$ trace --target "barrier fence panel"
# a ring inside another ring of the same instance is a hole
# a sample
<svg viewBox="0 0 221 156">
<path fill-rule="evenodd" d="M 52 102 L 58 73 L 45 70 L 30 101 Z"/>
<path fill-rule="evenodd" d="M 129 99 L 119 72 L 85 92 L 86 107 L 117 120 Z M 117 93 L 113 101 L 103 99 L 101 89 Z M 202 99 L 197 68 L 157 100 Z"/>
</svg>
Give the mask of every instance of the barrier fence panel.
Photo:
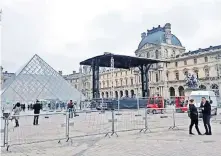
<svg viewBox="0 0 221 156">
<path fill-rule="evenodd" d="M 5 139 L 7 131 L 7 128 L 6 130 L 7 126 L 4 125 L 6 125 L 8 121 L 4 119 L 6 118 L 2 117 L 1 118 L 1 141 L 0 146 L 3 147 L 5 146 L 5 140 L 7 139 Z"/>
<path fill-rule="evenodd" d="M 90 103 L 92 103 L 88 100 L 86 101 L 81 101 L 80 104 L 80 110 L 89 110 L 90 108 Z"/>
<path fill-rule="evenodd" d="M 66 138 L 65 134 L 66 124 L 66 115 L 67 114 L 59 112 L 61 113 L 40 114 L 39 116 L 39 120 L 38 121 L 39 125 L 33 125 L 33 123 L 34 115 L 27 115 L 11 116 L 12 120 L 9 121 L 8 130 L 8 141 L 7 143 L 9 146 L 16 145 L 30 144 L 35 143 L 49 141 L 58 140 L 58 141 Z M 15 119 L 12 118 L 17 118 L 19 122 L 19 127 L 15 127 Z"/>
<path fill-rule="evenodd" d="M 212 122 L 216 123 L 220 123 L 221 125 L 221 110 L 219 109 L 218 108 L 217 115 L 212 117 Z"/>
<path fill-rule="evenodd" d="M 129 131 L 136 130 L 140 130 L 145 128 L 145 109 L 140 109 L 139 111 L 137 110 L 121 110 L 120 113 L 122 115 L 115 115 L 114 120 L 115 124 L 115 131 L 118 132 Z"/>
<path fill-rule="evenodd" d="M 60 142 L 60 140 L 65 140 L 67 141 L 72 138 L 95 135 L 100 135 L 109 136 L 115 134 L 118 136 L 117 132 L 137 130 L 141 132 L 151 131 L 151 129 L 179 129 L 188 128 L 190 121 L 188 115 L 188 108 L 187 101 L 189 97 L 172 97 L 169 99 L 165 99 L 157 97 L 148 97 L 150 98 L 116 99 L 98 99 L 91 101 L 93 102 L 86 101 L 84 107 L 83 104 L 81 110 L 74 109 L 74 112 L 43 112 L 44 114 L 39 114 L 39 125 L 33 125 L 34 114 L 22 114 L 18 116 L 10 116 L 9 118 L 3 117 L 2 120 L 2 125 L 4 126 L 1 130 L 1 137 L 5 138 L 1 140 L 1 146 L 5 146 L 7 147 L 15 145 L 19 145 L 37 143 L 49 141 L 55 141 Z M 213 122 L 221 122 L 221 112 L 217 112 L 217 116 L 212 118 Z M 194 99 L 197 106 L 201 102 L 201 98 Z M 17 118 L 19 122 L 19 127 L 15 127 L 15 118 Z M 215 99 L 210 97 L 213 101 Z"/>
<path fill-rule="evenodd" d="M 163 108 L 159 109 L 153 108 L 148 108 L 147 112 L 148 112 L 147 118 L 148 124 L 148 126 L 150 130 L 153 129 L 163 128 L 170 129 L 178 129 L 184 126 L 190 124 L 185 122 L 187 121 L 183 119 L 189 118 L 187 113 L 176 113 L 176 112 L 175 108 Z M 153 109 L 154 109 L 158 112 L 157 113 L 153 113 Z"/>
<path fill-rule="evenodd" d="M 77 112 L 76 113 L 78 116 L 71 118 L 70 117 L 69 123 L 70 127 L 69 128 L 69 137 L 72 138 L 81 136 L 85 136 L 102 134 L 106 134 L 110 132 L 111 132 L 111 121 L 110 121 L 112 117 L 110 111 L 105 111 L 105 112 L 94 110 L 87 110 L 89 111 Z"/>
</svg>

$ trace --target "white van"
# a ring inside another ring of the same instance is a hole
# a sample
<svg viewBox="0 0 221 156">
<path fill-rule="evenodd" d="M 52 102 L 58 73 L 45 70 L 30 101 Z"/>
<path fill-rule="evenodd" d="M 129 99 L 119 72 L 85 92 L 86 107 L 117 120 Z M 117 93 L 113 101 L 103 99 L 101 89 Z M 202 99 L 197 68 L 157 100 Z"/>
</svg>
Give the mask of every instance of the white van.
<svg viewBox="0 0 221 156">
<path fill-rule="evenodd" d="M 197 108 L 199 108 L 201 103 L 201 98 L 204 97 L 210 102 L 211 102 L 211 115 L 217 115 L 217 113 L 218 101 L 216 96 L 214 92 L 212 91 L 202 91 L 198 90 L 200 91 L 192 91 L 190 95 L 189 99 L 194 99 L 195 103 Z"/>
</svg>

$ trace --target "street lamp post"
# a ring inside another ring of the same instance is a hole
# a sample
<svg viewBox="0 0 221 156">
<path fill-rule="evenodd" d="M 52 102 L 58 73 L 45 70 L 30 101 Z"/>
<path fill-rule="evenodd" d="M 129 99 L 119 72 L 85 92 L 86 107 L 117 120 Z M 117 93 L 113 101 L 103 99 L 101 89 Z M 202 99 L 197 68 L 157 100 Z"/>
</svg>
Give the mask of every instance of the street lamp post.
<svg viewBox="0 0 221 156">
<path fill-rule="evenodd" d="M 111 89 L 112 95 L 112 99 L 114 99 L 114 59 L 112 55 L 111 60 Z"/>
</svg>

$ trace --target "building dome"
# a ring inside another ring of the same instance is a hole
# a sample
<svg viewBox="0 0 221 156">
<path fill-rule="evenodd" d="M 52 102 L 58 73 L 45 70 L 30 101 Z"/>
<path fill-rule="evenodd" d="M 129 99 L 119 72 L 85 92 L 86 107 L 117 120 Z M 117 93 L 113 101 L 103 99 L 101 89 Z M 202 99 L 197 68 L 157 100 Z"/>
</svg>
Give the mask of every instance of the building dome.
<svg viewBox="0 0 221 156">
<path fill-rule="evenodd" d="M 151 29 L 153 30 L 148 30 L 146 34 L 145 32 L 141 34 L 142 39 L 138 46 L 138 49 L 141 49 L 144 45 L 148 43 L 152 44 L 156 44 L 167 43 L 166 38 L 166 32 L 167 30 L 170 34 L 170 25 L 168 24 L 167 23 L 164 27 L 157 26 L 159 27 L 155 28 Z M 182 45 L 180 41 L 175 35 L 171 34 L 168 35 L 170 35 L 171 45 L 179 46 L 183 46 Z M 168 26 L 168 25 L 169 25 L 169 29 Z"/>
</svg>

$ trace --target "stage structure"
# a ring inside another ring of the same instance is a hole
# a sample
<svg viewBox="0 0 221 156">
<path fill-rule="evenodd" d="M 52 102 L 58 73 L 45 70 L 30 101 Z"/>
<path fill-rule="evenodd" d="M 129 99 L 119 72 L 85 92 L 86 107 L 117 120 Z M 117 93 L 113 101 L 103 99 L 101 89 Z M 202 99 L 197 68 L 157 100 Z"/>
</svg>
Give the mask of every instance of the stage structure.
<svg viewBox="0 0 221 156">
<path fill-rule="evenodd" d="M 80 61 L 80 65 L 84 65 L 91 66 L 92 68 L 92 92 L 93 98 L 100 98 L 99 89 L 99 67 L 106 67 L 117 68 L 128 69 L 138 67 L 140 71 L 141 76 L 142 88 L 142 97 L 147 97 L 149 93 L 148 94 L 149 89 L 148 82 L 149 84 L 148 76 L 148 72 L 152 64 L 163 62 L 167 63 L 166 62 L 166 61 L 156 59 L 152 59 L 142 58 L 130 56 L 122 55 L 118 55 L 110 53 L 106 53 L 106 54 L 93 57 L 88 59 L 81 62 Z"/>
<path fill-rule="evenodd" d="M 17 102 L 26 103 L 32 103 L 36 101 L 36 99 L 41 100 L 54 100 L 64 102 L 71 100 L 75 101 L 79 103 L 81 99 L 86 99 L 83 95 L 68 82 L 55 70 L 50 66 L 41 58 L 37 55 L 34 55 L 30 61 L 19 71 L 15 75 L 15 76 L 6 81 L 4 87 L 1 91 L 1 104 L 5 104 L 8 103 L 13 104 Z"/>
</svg>

